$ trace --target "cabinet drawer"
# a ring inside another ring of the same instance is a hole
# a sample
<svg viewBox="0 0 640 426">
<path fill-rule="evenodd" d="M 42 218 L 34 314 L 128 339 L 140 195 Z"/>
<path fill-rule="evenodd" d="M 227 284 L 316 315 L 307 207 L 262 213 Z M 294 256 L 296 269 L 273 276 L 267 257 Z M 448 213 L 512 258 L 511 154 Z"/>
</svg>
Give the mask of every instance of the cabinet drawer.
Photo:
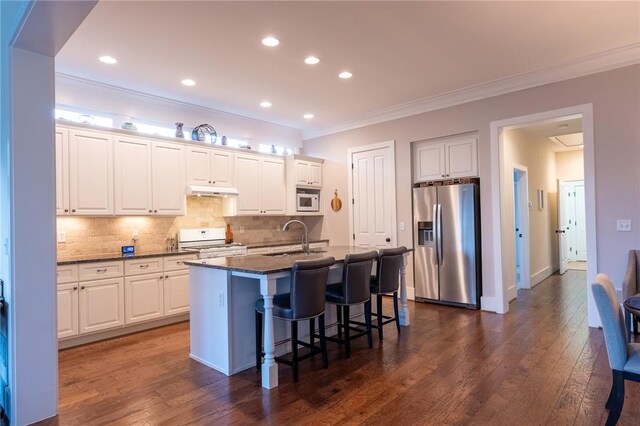
<svg viewBox="0 0 640 426">
<path fill-rule="evenodd" d="M 72 264 L 68 265 L 57 265 L 57 283 L 62 284 L 74 282 L 77 282 L 79 274 L 78 269 L 78 264 Z"/>
<path fill-rule="evenodd" d="M 119 277 L 123 277 L 123 261 L 110 261 L 108 262 L 94 262 L 79 265 L 79 280 L 83 281 Z"/>
<path fill-rule="evenodd" d="M 188 269 L 188 266 L 183 263 L 187 261 L 197 260 L 197 254 L 185 254 L 187 255 L 167 256 L 163 258 L 164 264 L 164 272 L 176 270 Z"/>
<path fill-rule="evenodd" d="M 127 276 L 151 273 L 161 273 L 163 270 L 163 261 L 162 257 L 152 257 L 154 258 L 131 259 L 125 260 L 125 275 Z"/>
</svg>

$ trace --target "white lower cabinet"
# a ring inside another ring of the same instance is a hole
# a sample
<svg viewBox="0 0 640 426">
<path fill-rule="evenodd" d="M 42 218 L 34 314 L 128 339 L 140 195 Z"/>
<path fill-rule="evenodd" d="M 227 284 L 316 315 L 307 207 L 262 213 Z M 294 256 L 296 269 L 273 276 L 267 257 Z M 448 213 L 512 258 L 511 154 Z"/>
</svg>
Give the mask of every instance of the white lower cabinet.
<svg viewBox="0 0 640 426">
<path fill-rule="evenodd" d="M 124 283 L 122 278 L 113 278 L 80 283 L 79 298 L 79 315 L 80 333 L 87 333 L 116 327 L 124 324 Z"/>
<path fill-rule="evenodd" d="M 189 296 L 189 270 L 184 270 L 182 271 L 177 271 L 169 272 L 165 275 L 164 282 L 164 315 L 170 315 L 188 312 L 190 307 Z"/>
<path fill-rule="evenodd" d="M 134 323 L 162 317 L 164 309 L 163 296 L 163 283 L 164 277 L 156 273 L 134 276 L 125 278 L 125 323 L 130 324 Z"/>
<path fill-rule="evenodd" d="M 70 284 L 61 284 L 57 286 L 57 314 L 58 322 L 57 326 L 58 332 L 58 338 L 63 338 L 77 335 L 79 331 L 78 324 L 78 283 L 72 283 Z"/>
</svg>

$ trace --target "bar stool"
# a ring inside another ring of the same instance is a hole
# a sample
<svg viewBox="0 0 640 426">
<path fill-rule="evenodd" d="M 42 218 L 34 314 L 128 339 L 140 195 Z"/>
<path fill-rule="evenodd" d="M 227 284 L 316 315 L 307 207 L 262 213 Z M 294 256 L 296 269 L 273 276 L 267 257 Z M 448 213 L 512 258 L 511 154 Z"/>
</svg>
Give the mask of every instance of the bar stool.
<svg viewBox="0 0 640 426">
<path fill-rule="evenodd" d="M 335 262 L 333 256 L 320 259 L 295 261 L 292 267 L 291 289 L 290 293 L 276 294 L 273 300 L 273 316 L 291 322 L 292 360 L 281 357 L 275 357 L 276 361 L 293 367 L 293 381 L 298 382 L 298 362 L 320 353 L 322 354 L 323 368 L 328 368 L 328 362 L 325 335 L 325 302 L 324 297 L 329 269 Z M 256 368 L 260 371 L 263 354 L 262 347 L 262 317 L 264 313 L 264 299 L 259 299 L 255 305 L 256 343 Z M 310 320 L 310 342 L 308 343 L 298 340 L 298 321 Z M 319 317 L 319 327 L 320 347 L 315 346 L 314 341 L 315 317 Z M 312 350 L 303 356 L 298 356 L 298 344 Z"/>
<path fill-rule="evenodd" d="M 377 258 L 377 251 L 371 251 L 363 253 L 346 255 L 344 263 L 341 283 L 328 285 L 325 293 L 326 303 L 335 304 L 337 308 L 338 324 L 338 338 L 325 337 L 330 341 L 345 345 L 346 359 L 351 357 L 351 340 L 367 334 L 369 347 L 372 348 L 371 324 L 371 305 L 367 303 L 370 299 L 370 282 L 373 260 Z M 365 313 L 365 330 L 351 326 L 350 313 L 350 306 L 364 303 Z M 359 332 L 351 336 L 351 330 Z M 344 339 L 342 336 L 344 331 Z"/>
<path fill-rule="evenodd" d="M 401 331 L 398 316 L 398 300 L 399 278 L 400 270 L 403 265 L 403 261 L 404 253 L 408 250 L 404 246 L 396 248 L 380 250 L 377 262 L 377 275 L 371 277 L 370 291 L 372 295 L 376 294 L 377 309 L 375 315 L 377 319 L 376 324 L 371 326 L 378 329 L 379 340 L 383 341 L 383 326 L 395 321 L 398 333 L 399 335 Z M 386 316 L 382 314 L 382 295 L 393 294 L 394 317 Z M 368 301 L 369 305 L 371 305 L 371 300 Z"/>
</svg>

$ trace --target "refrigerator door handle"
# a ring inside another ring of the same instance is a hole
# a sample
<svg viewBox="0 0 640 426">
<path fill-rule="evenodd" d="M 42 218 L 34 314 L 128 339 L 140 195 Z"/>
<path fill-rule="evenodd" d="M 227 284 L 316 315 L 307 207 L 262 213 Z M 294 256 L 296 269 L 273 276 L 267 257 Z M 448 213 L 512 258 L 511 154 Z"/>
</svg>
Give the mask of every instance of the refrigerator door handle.
<svg viewBox="0 0 640 426">
<path fill-rule="evenodd" d="M 442 215 L 441 204 L 438 204 L 437 215 L 437 228 L 438 233 L 437 237 L 438 253 L 439 265 L 443 264 L 443 245 L 442 222 Z"/>
<path fill-rule="evenodd" d="M 439 243 L 438 238 L 439 240 L 439 236 L 438 213 L 438 204 L 434 204 L 433 207 L 434 232 L 433 233 L 435 241 L 434 240 L 435 244 L 436 264 L 440 265 Z"/>
</svg>

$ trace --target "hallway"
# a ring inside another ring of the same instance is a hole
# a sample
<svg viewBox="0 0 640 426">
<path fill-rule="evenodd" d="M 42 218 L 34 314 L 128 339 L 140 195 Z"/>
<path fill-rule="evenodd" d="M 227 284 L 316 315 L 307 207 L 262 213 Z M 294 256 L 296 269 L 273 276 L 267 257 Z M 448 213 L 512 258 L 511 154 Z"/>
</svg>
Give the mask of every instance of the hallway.
<svg viewBox="0 0 640 426">
<path fill-rule="evenodd" d="M 531 290 L 522 291 L 504 315 L 426 304 L 410 304 L 412 324 L 398 337 L 393 327 L 385 327 L 385 340 L 368 351 L 365 338 L 354 341 L 352 360 L 344 360 L 343 350 L 329 344 L 329 370 L 322 370 L 320 358 L 301 363 L 299 383 L 293 384 L 288 366 L 280 366 L 281 385 L 271 391 L 260 388 L 260 375 L 251 369 L 229 378 L 189 359 L 189 323 L 183 323 L 60 352 L 60 415 L 58 420 L 46 424 L 75 425 L 117 424 L 121 425 L 265 423 L 276 424 L 334 424 L 341 423 L 394 424 L 505 425 L 556 424 L 601 425 L 606 417 L 604 405 L 609 389 L 611 377 L 601 330 L 587 328 L 585 272 L 571 270 L 562 276 L 554 274 Z M 640 383 L 626 383 L 626 401 L 619 425 L 632 425 L 640 422 L 640 389 Z"/>
</svg>

